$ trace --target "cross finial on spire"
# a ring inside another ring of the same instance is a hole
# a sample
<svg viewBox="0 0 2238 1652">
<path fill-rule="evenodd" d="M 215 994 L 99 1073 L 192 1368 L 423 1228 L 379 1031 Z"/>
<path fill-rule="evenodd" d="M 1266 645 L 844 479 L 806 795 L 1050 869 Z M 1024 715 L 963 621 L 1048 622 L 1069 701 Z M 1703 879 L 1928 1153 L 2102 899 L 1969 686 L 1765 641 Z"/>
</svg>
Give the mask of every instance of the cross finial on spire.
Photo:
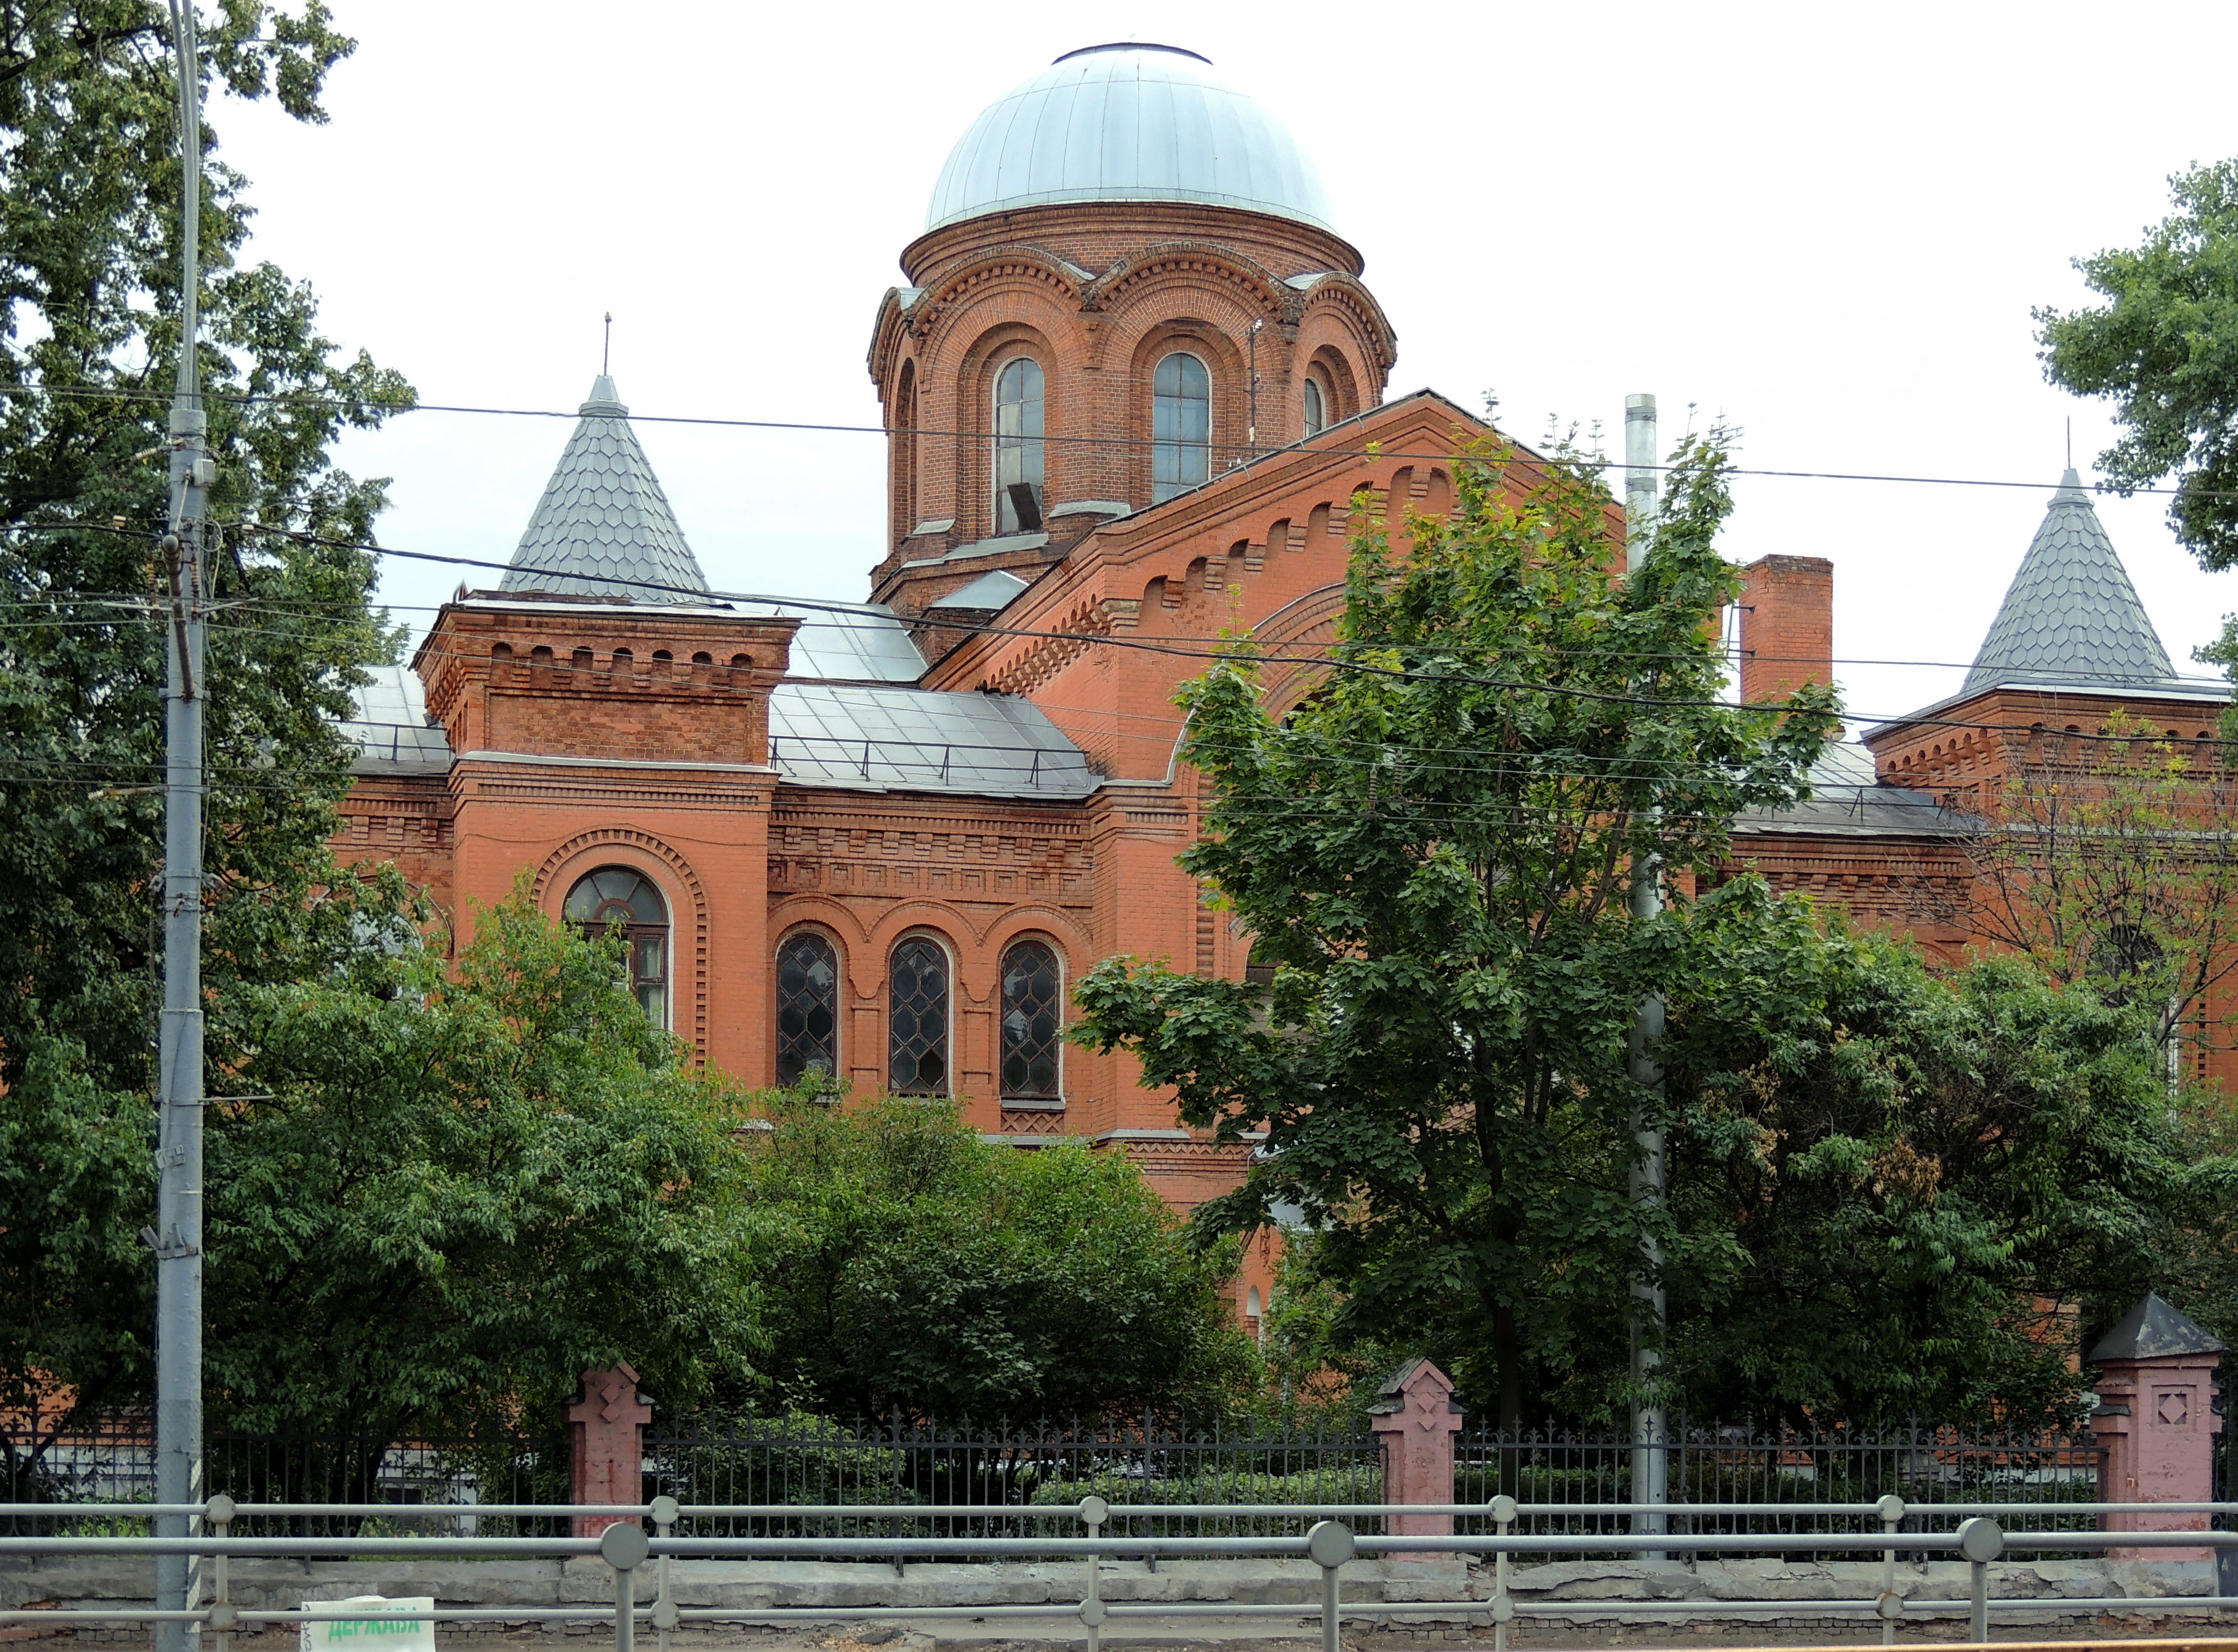
<svg viewBox="0 0 2238 1652">
<path fill-rule="evenodd" d="M 613 318 L 610 311 L 604 314 L 605 337 L 602 350 L 602 376 L 610 376 L 611 328 Z"/>
</svg>

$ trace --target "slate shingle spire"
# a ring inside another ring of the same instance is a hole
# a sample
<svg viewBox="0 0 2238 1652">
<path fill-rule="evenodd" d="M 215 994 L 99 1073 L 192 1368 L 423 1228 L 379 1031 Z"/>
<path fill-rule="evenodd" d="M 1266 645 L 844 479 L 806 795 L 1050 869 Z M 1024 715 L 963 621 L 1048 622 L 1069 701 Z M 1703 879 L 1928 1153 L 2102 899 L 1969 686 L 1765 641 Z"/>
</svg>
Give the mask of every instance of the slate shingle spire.
<svg viewBox="0 0 2238 1652">
<path fill-rule="evenodd" d="M 501 583 L 503 591 L 623 598 L 639 603 L 689 603 L 709 587 L 629 423 L 611 377 L 599 374 Z"/>
<path fill-rule="evenodd" d="M 2145 690 L 2175 676 L 2170 659 L 2075 470 L 2068 468 L 1966 678 L 1964 692 L 1973 694 L 2009 682 L 2077 689 Z"/>
</svg>

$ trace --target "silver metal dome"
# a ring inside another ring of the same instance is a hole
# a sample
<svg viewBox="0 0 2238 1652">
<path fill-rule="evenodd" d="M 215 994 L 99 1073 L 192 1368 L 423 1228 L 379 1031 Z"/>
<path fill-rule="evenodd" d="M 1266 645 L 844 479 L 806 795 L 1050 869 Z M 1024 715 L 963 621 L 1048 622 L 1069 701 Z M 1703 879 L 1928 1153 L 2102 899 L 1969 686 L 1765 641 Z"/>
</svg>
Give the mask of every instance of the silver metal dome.
<svg viewBox="0 0 2238 1652">
<path fill-rule="evenodd" d="M 931 195 L 927 231 L 983 215 L 1043 204 L 1096 201 L 1181 202 L 1235 207 L 1288 218 L 1335 233 L 1318 171 L 1285 129 L 1255 102 L 1212 77 L 1208 61 L 1177 48 L 1133 43 L 1087 48 L 1067 55 L 987 108 L 951 151 Z"/>
</svg>

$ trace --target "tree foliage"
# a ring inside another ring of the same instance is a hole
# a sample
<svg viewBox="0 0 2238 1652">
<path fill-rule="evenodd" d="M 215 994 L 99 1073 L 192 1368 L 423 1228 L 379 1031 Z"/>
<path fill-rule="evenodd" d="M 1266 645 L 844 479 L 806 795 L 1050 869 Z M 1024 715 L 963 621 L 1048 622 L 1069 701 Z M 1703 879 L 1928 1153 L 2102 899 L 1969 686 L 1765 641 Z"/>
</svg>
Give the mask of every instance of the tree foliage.
<svg viewBox="0 0 2238 1652">
<path fill-rule="evenodd" d="M 753 1262 L 768 1380 L 737 1400 L 766 1404 L 773 1386 L 786 1402 L 844 1418 L 880 1419 L 897 1406 L 911 1418 L 1057 1418 L 1146 1409 L 1189 1415 L 1219 1408 L 1248 1384 L 1254 1361 L 1233 1323 L 1222 1288 L 1235 1260 L 1231 1251 L 1193 1252 L 1162 1201 L 1128 1160 L 1071 1141 L 1027 1151 L 981 1141 L 946 1104 L 891 1099 L 844 1110 L 817 1100 L 782 1101 L 749 1156 Z"/>
<path fill-rule="evenodd" d="M 178 127 L 165 7 L 157 0 L 0 1 L 0 1404 L 60 1384 L 89 1406 L 133 1397 L 147 1382 L 153 1265 L 131 1238 L 152 1206 L 154 1020 L 158 975 L 163 631 L 151 603 L 151 545 L 163 519 L 169 387 L 178 340 Z M 313 294 L 268 264 L 242 261 L 251 216 L 240 175 L 214 162 L 202 199 L 203 375 L 219 475 L 207 704 L 207 942 L 214 1060 L 232 1059 L 242 984 L 308 976 L 346 953 L 367 893 L 319 899 L 338 882 L 326 851 L 349 756 L 335 726 L 358 668 L 392 645 L 369 605 L 372 558 L 315 541 L 367 539 L 383 488 L 333 466 L 335 438 L 411 401 L 409 386 L 361 354 L 346 360 L 318 329 Z M 315 122 L 325 74 L 352 49 L 316 0 L 294 13 L 228 0 L 202 22 L 206 65 L 236 97 L 275 96 L 293 116 Z"/>
<path fill-rule="evenodd" d="M 1937 974 L 1908 943 L 1819 926 L 1801 902 L 1765 902 L 1759 918 L 1703 931 L 1701 992 L 1674 1021 L 1664 1053 L 1671 1104 L 1670 1183 L 1673 1223 L 1691 1237 L 1669 1274 L 1672 1371 L 1679 1396 L 1699 1416 L 1871 1424 L 2072 1420 L 2083 1380 L 2067 1366 L 2091 1328 L 2102 1328 L 2151 1285 L 2173 1288 L 2166 1256 L 2203 1221 L 2221 1229 L 2230 1161 L 2188 1153 L 2150 1038 L 2159 1008 L 2148 999 L 2110 1003 L 2087 981 L 2063 987 L 2012 953 Z"/>
<path fill-rule="evenodd" d="M 1832 724 L 1828 691 L 1813 687 L 1776 710 L 1728 704 L 1716 618 L 1737 585 L 1714 541 L 1730 508 L 1724 450 L 1715 439 L 1682 447 L 1651 555 L 1627 578 L 1606 495 L 1589 471 L 1558 461 L 1529 472 L 1490 442 L 1461 459 L 1458 519 L 1367 522 L 1354 540 L 1334 671 L 1285 717 L 1266 700 L 1248 646 L 1186 688 L 1183 756 L 1203 776 L 1203 837 L 1182 858 L 1253 936 L 1253 957 L 1278 964 L 1271 991 L 1120 959 L 1098 967 L 1080 985 L 1082 1041 L 1136 1053 L 1145 1084 L 1175 1086 L 1184 1118 L 1230 1140 L 1263 1129 L 1265 1151 L 1244 1188 L 1200 1210 L 1209 1231 L 1249 1227 L 1284 1201 L 1321 1229 L 1322 1262 L 1347 1283 L 1347 1319 L 1363 1336 L 1394 1338 L 1440 1318 L 1474 1328 L 1463 1375 L 1513 1424 L 1591 1345 L 1623 1340 L 1622 1305 L 1645 1236 L 1680 1237 L 1629 1196 L 1635 1113 L 1653 1123 L 1662 1102 L 1627 1069 L 1633 1017 L 1644 993 L 1690 1002 L 1700 968 L 1685 881 L 1718 865 L 1735 812 L 1793 802 Z M 1633 870 L 1652 860 L 1672 876 L 1672 905 L 1652 920 L 1630 911 Z"/>
<path fill-rule="evenodd" d="M 2147 486 L 2175 475 L 2178 485 L 2168 518 L 2179 539 L 2210 570 L 2238 565 L 2238 160 L 2194 168 L 2169 179 L 2176 209 L 2134 248 L 2105 250 L 2075 262 L 2089 287 L 2109 302 L 2066 314 L 2046 307 L 2034 312 L 2047 378 L 2075 393 L 2113 398 L 2124 433 L 2097 461 L 2103 474 L 2118 489 Z"/>
<path fill-rule="evenodd" d="M 665 1402 L 678 1404 L 747 1371 L 754 1319 L 738 1226 L 741 1160 L 732 1137 L 743 1114 L 737 1094 L 684 1070 L 679 1041 L 652 1028 L 626 984 L 622 937 L 587 937 L 538 913 L 525 885 L 482 920 L 453 968 L 432 948 L 367 946 L 330 976 L 242 988 L 243 1100 L 210 1110 L 207 1364 L 212 1407 L 235 1426 L 267 1431 L 306 1428 L 385 1440 L 523 1418 L 548 1424 L 584 1370 L 630 1360 Z"/>
</svg>

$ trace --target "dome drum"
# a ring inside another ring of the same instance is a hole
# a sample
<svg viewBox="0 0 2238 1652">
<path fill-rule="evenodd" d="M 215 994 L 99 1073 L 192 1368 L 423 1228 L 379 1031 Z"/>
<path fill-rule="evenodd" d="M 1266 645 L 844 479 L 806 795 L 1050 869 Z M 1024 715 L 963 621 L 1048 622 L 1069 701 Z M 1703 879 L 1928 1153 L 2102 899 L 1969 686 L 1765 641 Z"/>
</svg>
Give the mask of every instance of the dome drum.
<svg viewBox="0 0 2238 1652">
<path fill-rule="evenodd" d="M 1379 401 L 1394 360 L 1393 333 L 1360 277 L 1360 253 L 1338 235 L 1317 174 L 1301 149 L 1269 114 L 1214 78 L 1205 60 L 1173 48 L 1126 43 L 1073 52 L 988 107 L 947 157 L 920 236 L 902 255 L 910 287 L 887 294 L 875 325 L 869 363 L 890 428 L 888 555 L 873 576 L 876 595 L 910 609 L 912 591 L 947 576 L 949 558 L 1063 558 L 1075 535 L 1053 519 L 1088 500 L 1138 511 L 1217 476 L 1249 452 L 1281 447 Z M 1046 524 L 1051 543 L 1012 544 Z"/>
</svg>

